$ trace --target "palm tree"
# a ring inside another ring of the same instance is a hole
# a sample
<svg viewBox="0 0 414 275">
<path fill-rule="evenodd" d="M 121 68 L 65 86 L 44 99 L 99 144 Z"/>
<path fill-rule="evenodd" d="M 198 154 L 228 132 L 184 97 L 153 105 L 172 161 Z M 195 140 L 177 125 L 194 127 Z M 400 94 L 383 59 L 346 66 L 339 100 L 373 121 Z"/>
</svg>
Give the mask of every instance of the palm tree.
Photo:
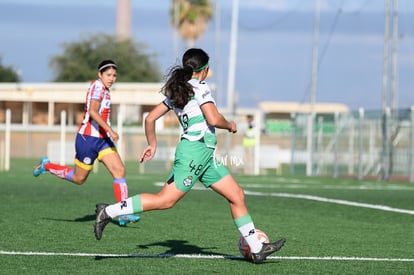
<svg viewBox="0 0 414 275">
<path fill-rule="evenodd" d="M 178 29 L 178 31 L 182 37 L 188 41 L 188 47 L 192 47 L 194 44 L 194 42 L 206 29 L 208 21 L 212 18 L 213 10 L 211 0 L 172 0 L 171 15 L 171 24 Z"/>
</svg>

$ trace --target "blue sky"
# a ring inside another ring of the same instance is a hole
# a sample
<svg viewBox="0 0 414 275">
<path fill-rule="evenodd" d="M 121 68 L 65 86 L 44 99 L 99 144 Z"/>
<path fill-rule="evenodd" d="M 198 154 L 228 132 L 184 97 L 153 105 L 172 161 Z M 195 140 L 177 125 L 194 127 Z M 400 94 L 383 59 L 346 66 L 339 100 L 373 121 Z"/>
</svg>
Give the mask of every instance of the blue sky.
<svg viewBox="0 0 414 275">
<path fill-rule="evenodd" d="M 309 85 L 311 76 L 313 35 L 314 0 L 238 0 L 240 6 L 235 88 L 239 107 L 255 107 L 261 101 L 286 101 L 307 102 L 311 99 Z M 321 9 L 319 50 L 320 62 L 316 100 L 320 102 L 337 102 L 347 104 L 352 110 L 361 107 L 369 109 L 381 109 L 382 103 L 384 0 L 321 0 Z M 62 53 L 61 45 L 92 33 L 115 33 L 116 1 L 82 0 L 61 1 L 51 0 L 0 0 L 0 54 L 3 65 L 13 66 L 19 69 L 25 82 L 46 82 L 54 77 L 48 65 L 51 56 Z M 156 60 L 164 72 L 180 57 L 186 46 L 184 41 L 176 40 L 169 22 L 170 0 L 133 1 L 133 29 L 135 41 L 146 44 L 148 52 L 156 55 Z M 230 30 L 231 0 L 222 0 L 218 2 L 220 17 L 213 18 L 205 34 L 194 45 L 206 49 L 211 57 L 211 66 L 214 73 L 210 82 L 218 88 L 216 98 L 220 105 L 225 105 L 227 82 Z M 411 107 L 414 103 L 413 91 L 414 85 L 414 0 L 399 0 L 398 86 L 398 105 L 402 108 Z"/>
</svg>

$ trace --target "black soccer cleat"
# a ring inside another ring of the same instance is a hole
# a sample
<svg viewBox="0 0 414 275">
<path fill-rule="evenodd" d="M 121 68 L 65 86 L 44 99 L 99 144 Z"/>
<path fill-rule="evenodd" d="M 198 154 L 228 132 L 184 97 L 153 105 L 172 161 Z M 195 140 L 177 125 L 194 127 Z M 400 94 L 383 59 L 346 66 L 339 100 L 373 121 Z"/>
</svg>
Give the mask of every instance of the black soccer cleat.
<svg viewBox="0 0 414 275">
<path fill-rule="evenodd" d="M 99 240 L 102 238 L 102 234 L 104 229 L 106 226 L 112 219 L 106 212 L 105 209 L 108 205 L 109 204 L 105 204 L 101 203 L 96 205 L 96 221 L 94 225 L 94 231 L 96 239 Z"/>
<path fill-rule="evenodd" d="M 263 263 L 264 260 L 271 254 L 280 250 L 283 246 L 287 239 L 283 238 L 273 243 L 263 243 L 262 249 L 257 253 L 250 253 L 251 261 L 258 264 Z"/>
</svg>

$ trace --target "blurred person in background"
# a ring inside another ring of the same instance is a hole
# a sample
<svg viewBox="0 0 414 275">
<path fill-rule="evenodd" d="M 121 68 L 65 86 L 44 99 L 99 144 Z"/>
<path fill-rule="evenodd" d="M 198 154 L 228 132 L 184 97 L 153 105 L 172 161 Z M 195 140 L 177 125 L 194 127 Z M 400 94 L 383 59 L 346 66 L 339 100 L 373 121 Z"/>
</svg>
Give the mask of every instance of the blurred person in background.
<svg viewBox="0 0 414 275">
<path fill-rule="evenodd" d="M 244 153 L 243 155 L 244 169 L 244 174 L 249 175 L 253 175 L 254 173 L 255 152 L 256 140 L 256 130 L 254 120 L 254 116 L 250 114 L 249 113 L 246 117 L 247 126 L 244 132 L 242 144 Z"/>
<path fill-rule="evenodd" d="M 117 150 L 115 144 L 119 139 L 118 133 L 113 130 L 110 125 L 111 102 L 110 89 L 116 80 L 118 67 L 114 61 L 110 60 L 104 60 L 98 66 L 98 79 L 92 81 L 86 95 L 85 111 L 84 116 L 76 136 L 75 146 L 76 152 L 74 161 L 75 168 L 50 162 L 49 157 L 42 157 L 38 166 L 34 167 L 33 174 L 36 177 L 47 172 L 69 182 L 79 185 L 82 185 L 88 177 L 93 167 L 95 160 L 102 162 L 111 174 L 113 178 L 113 188 L 116 201 L 122 201 L 128 198 L 128 188 L 125 176 L 125 167 Z M 141 217 L 133 215 L 123 215 L 119 217 L 119 223 L 122 227 L 129 223 L 139 221 Z"/>
</svg>

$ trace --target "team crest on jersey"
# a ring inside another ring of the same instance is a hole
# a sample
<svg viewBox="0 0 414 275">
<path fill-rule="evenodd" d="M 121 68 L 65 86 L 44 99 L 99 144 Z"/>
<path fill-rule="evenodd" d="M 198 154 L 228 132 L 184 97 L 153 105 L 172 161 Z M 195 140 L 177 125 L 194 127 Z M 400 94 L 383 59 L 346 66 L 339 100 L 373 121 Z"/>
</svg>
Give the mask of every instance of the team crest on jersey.
<svg viewBox="0 0 414 275">
<path fill-rule="evenodd" d="M 90 163 L 91 165 L 91 159 L 89 157 L 85 157 L 83 160 L 84 163 L 89 165 Z"/>
<path fill-rule="evenodd" d="M 192 183 L 192 176 L 188 176 L 185 180 L 184 178 L 183 184 L 186 186 L 190 186 Z"/>
</svg>

